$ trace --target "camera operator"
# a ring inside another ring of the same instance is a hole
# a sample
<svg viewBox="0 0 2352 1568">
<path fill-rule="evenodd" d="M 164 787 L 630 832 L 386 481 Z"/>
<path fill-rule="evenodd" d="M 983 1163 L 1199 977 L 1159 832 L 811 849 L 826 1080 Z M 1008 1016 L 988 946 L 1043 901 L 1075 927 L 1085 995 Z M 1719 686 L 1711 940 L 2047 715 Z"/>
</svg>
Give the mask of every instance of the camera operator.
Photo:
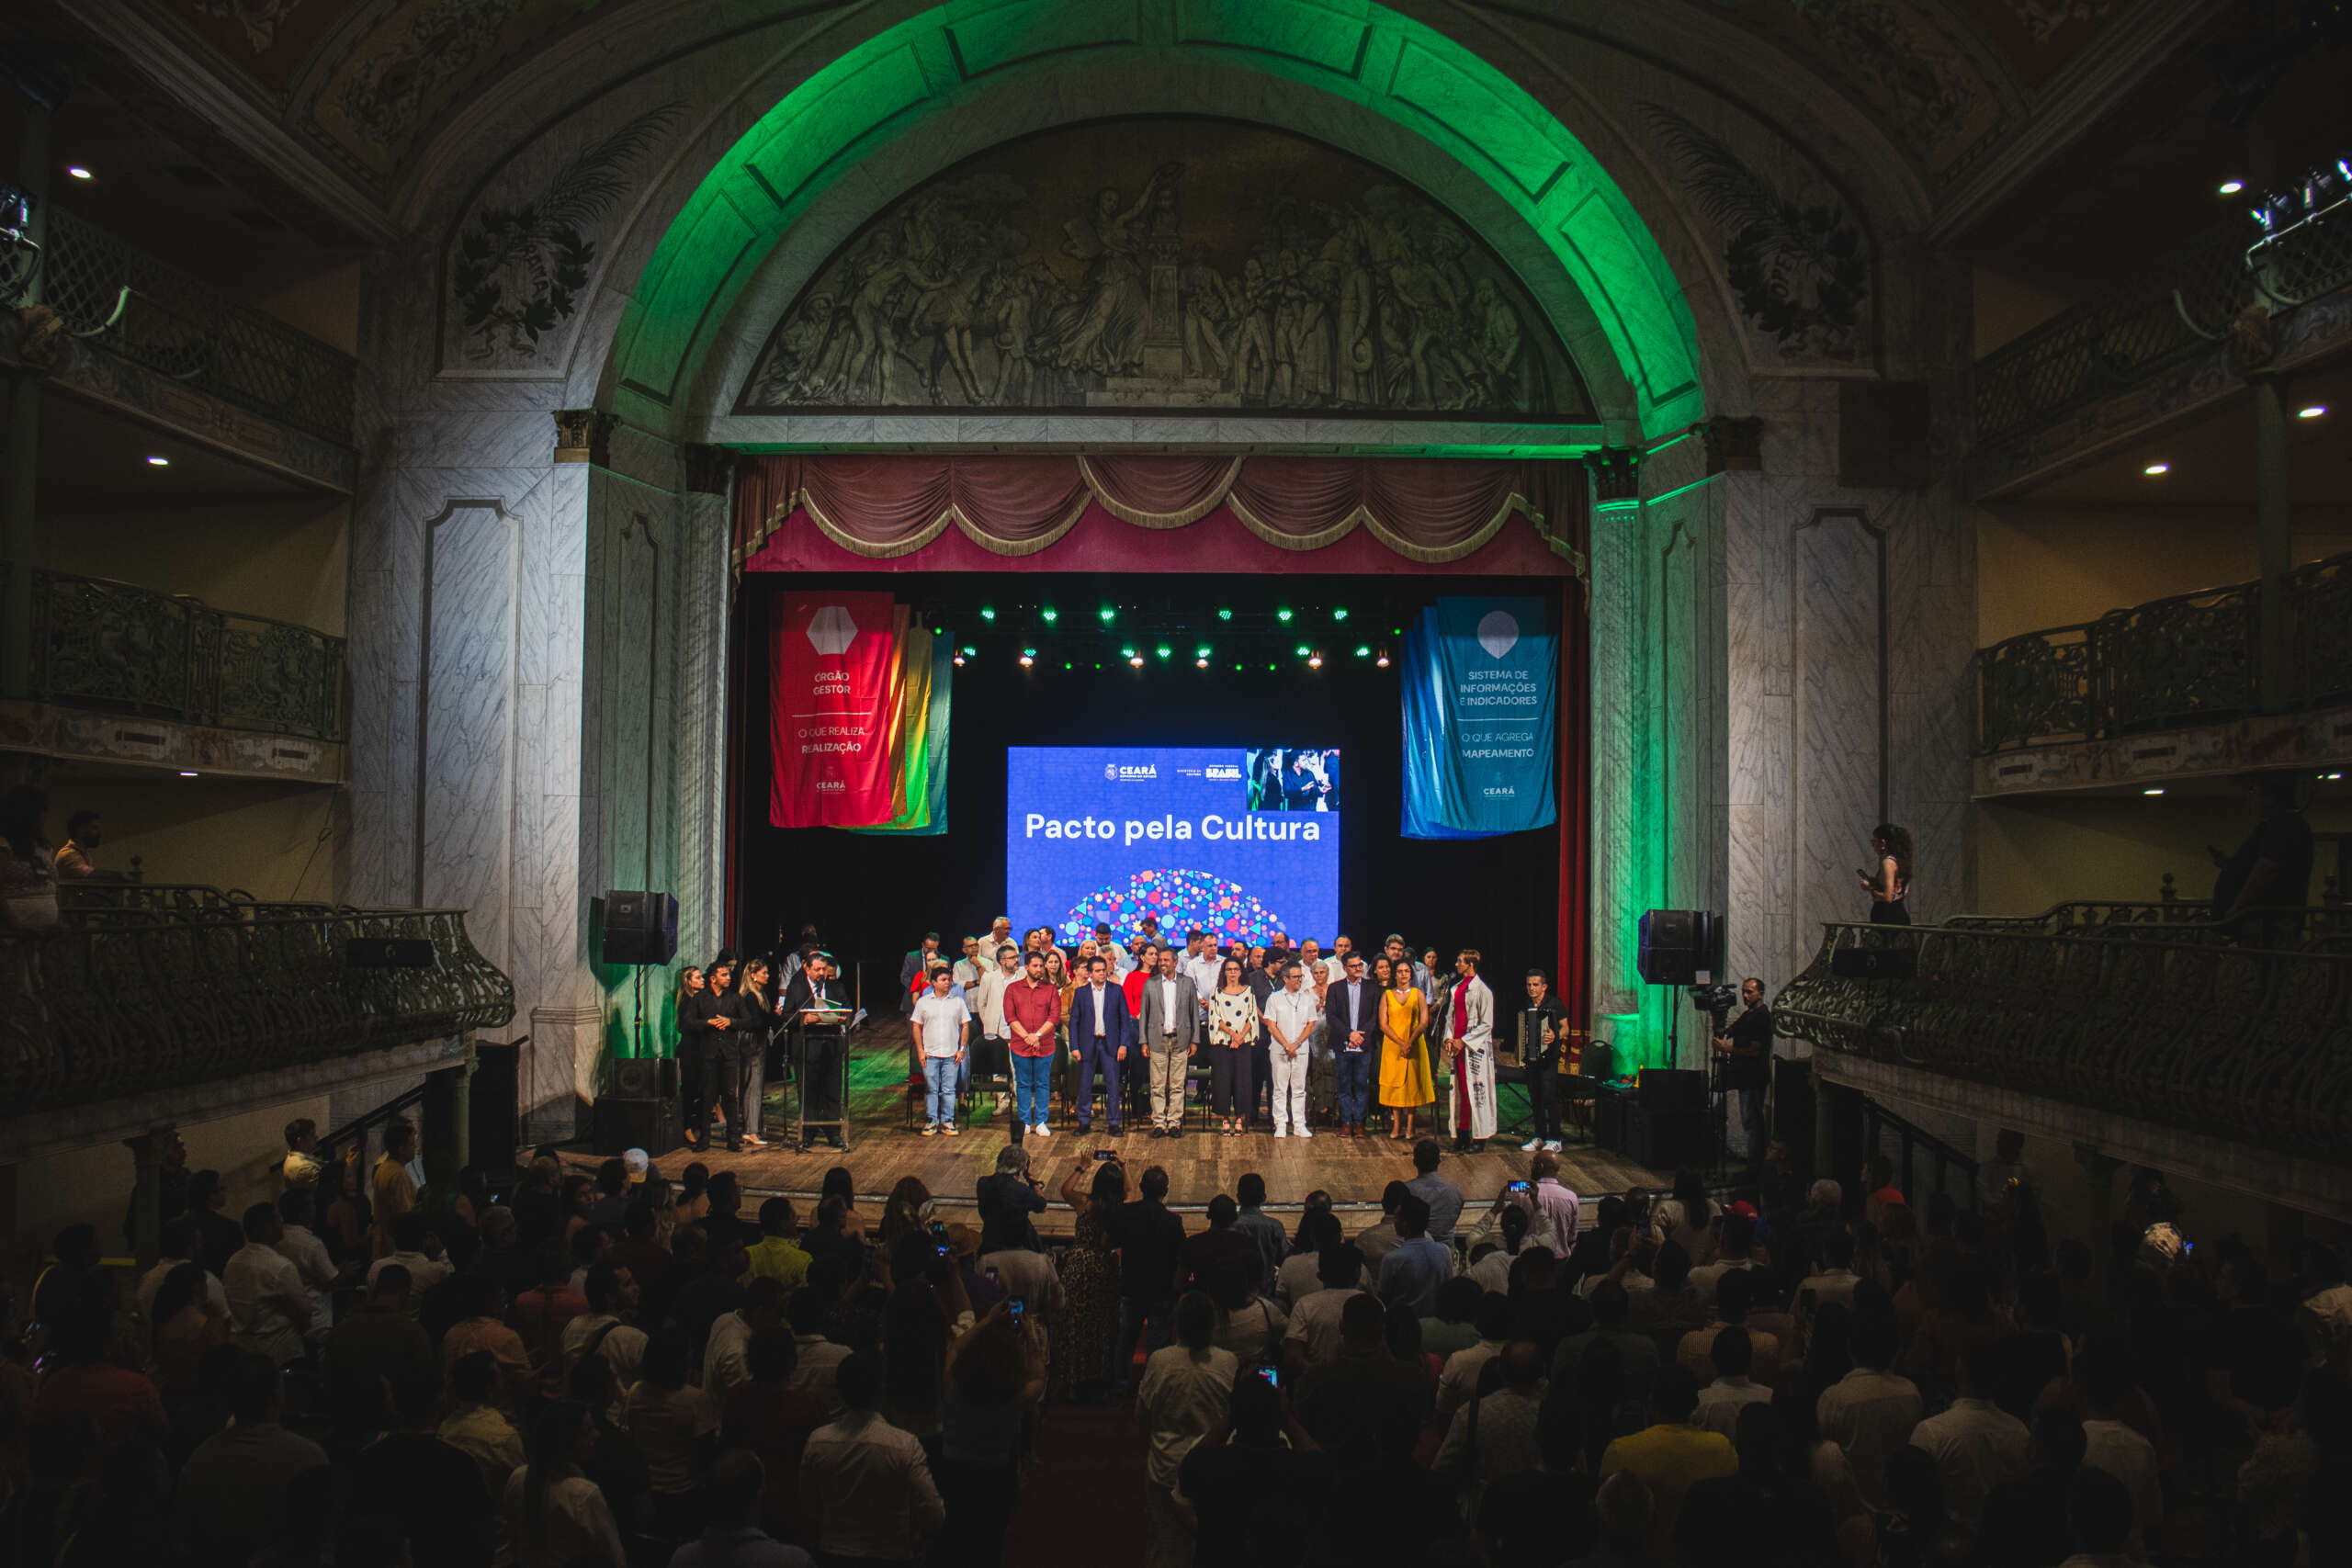
<svg viewBox="0 0 2352 1568">
<path fill-rule="evenodd" d="M 1743 981 L 1738 994 L 1746 1010 L 1713 1037 L 1713 1050 L 1723 1054 L 1724 1086 L 1737 1094 L 1740 1122 L 1746 1134 L 1747 1158 L 1751 1167 L 1761 1163 L 1765 1150 L 1765 1094 L 1770 1071 L 1772 1025 L 1761 979 L 1750 976 Z"/>
</svg>

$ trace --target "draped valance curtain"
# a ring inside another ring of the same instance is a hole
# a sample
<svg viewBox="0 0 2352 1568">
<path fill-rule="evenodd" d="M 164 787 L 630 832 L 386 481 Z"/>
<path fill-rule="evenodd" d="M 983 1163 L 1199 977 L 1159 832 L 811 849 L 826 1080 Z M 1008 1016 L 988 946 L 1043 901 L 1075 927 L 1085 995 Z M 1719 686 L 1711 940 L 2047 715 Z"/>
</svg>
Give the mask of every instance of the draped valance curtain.
<svg viewBox="0 0 2352 1568">
<path fill-rule="evenodd" d="M 1183 528 L 1223 510 L 1256 536 L 1282 548 L 1309 552 L 1335 543 L 1360 527 L 1404 558 L 1430 564 L 1461 560 L 1490 541 L 1514 512 L 1526 516 L 1582 572 L 1582 470 L 1566 462 L 1207 455 L 822 455 L 748 456 L 738 462 L 732 560 L 739 570 L 752 564 L 771 536 L 797 513 L 841 547 L 871 558 L 899 558 L 924 548 L 952 526 L 994 555 L 1022 558 L 1053 546 L 1092 513 L 1145 530 Z"/>
</svg>

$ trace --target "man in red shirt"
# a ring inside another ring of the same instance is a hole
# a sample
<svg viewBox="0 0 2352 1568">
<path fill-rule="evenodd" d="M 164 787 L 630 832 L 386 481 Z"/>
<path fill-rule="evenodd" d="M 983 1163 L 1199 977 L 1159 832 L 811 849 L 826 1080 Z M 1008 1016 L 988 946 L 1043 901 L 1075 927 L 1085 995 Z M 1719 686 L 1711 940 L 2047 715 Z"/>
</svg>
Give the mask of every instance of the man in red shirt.
<svg viewBox="0 0 2352 1568">
<path fill-rule="evenodd" d="M 1045 981 L 1045 956 L 1034 950 L 1024 954 L 1024 976 L 1005 987 L 1002 1002 L 1003 1015 L 1011 1039 L 1010 1046 L 1019 1122 L 1034 1136 L 1049 1136 L 1046 1121 L 1051 1070 L 1061 1009 L 1059 990 Z"/>
</svg>

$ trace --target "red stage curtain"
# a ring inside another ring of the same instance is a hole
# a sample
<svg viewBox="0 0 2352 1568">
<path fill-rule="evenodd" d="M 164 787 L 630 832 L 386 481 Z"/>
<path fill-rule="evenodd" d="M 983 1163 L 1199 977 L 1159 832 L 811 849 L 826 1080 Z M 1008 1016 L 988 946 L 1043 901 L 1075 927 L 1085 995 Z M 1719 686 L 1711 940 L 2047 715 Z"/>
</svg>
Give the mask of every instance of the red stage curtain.
<svg viewBox="0 0 2352 1568">
<path fill-rule="evenodd" d="M 1487 543 L 1514 510 L 1529 514 L 1556 546 L 1582 513 L 1580 503 L 1555 518 L 1531 499 L 1545 464 L 1501 461 L 1314 457 L 922 455 L 748 457 L 738 465 L 734 559 L 739 570 L 785 521 L 798 512 L 842 547 L 875 559 L 911 554 L 938 537 L 951 524 L 995 555 L 1032 555 L 1065 535 L 1093 503 L 1130 525 L 1150 528 L 1182 528 L 1224 506 L 1257 536 L 1289 550 L 1313 550 L 1335 542 L 1362 524 L 1392 552 L 1427 563 L 1461 559 Z"/>
</svg>

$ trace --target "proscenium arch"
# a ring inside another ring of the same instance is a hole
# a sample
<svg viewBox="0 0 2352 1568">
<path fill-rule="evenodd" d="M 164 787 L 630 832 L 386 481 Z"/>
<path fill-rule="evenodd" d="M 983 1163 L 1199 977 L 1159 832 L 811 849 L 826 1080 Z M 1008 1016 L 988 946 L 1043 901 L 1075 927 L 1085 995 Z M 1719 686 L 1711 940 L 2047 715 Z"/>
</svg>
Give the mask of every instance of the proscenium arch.
<svg viewBox="0 0 2352 1568">
<path fill-rule="evenodd" d="M 658 243 L 620 322 L 601 403 L 631 423 L 656 429 L 672 426 L 695 356 L 732 315 L 737 297 L 781 235 L 871 151 L 933 118 L 1021 85 L 1113 62 L 1147 64 L 1181 84 L 1190 72 L 1238 70 L 1290 83 L 1375 112 L 1427 141 L 1476 176 L 1541 239 L 1592 310 L 1649 437 L 1686 427 L 1704 414 L 1695 324 L 1674 274 L 1626 196 L 1573 135 L 1519 85 L 1456 41 L 1380 6 L 1353 0 L 951 0 L 854 46 L 786 96 L 716 163 Z"/>
</svg>

